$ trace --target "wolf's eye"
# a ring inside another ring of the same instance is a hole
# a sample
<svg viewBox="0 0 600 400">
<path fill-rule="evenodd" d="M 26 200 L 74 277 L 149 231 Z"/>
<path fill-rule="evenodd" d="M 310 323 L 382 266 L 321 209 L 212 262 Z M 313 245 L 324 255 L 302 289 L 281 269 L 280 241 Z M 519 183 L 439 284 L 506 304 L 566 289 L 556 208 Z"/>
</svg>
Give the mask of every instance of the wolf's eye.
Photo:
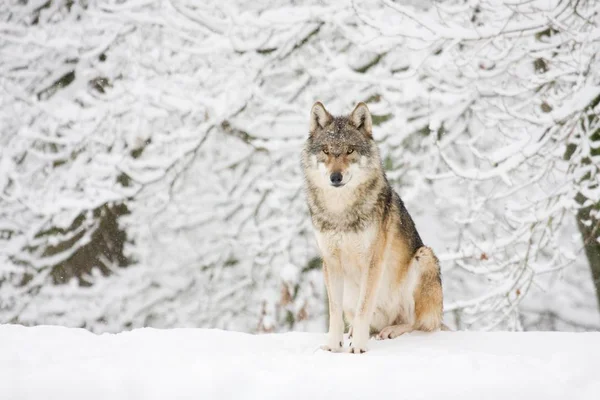
<svg viewBox="0 0 600 400">
<path fill-rule="evenodd" d="M 322 150 L 324 154 L 328 155 L 329 153 L 329 151 L 325 148 Z"/>
<path fill-rule="evenodd" d="M 354 151 L 354 149 L 349 149 L 347 152 L 348 155 L 353 153 Z"/>
</svg>

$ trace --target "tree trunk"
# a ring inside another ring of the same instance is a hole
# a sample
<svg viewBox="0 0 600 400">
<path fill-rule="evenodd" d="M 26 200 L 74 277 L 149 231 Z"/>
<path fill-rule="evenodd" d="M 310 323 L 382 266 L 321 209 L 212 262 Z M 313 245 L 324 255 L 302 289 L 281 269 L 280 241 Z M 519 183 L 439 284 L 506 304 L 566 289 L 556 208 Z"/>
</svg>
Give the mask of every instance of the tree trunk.
<svg viewBox="0 0 600 400">
<path fill-rule="evenodd" d="M 590 216 L 591 210 L 600 208 L 600 202 L 599 204 L 580 209 L 577 214 L 577 224 L 582 236 L 586 255 L 588 260 L 592 275 L 593 282 L 595 287 L 599 310 L 600 308 L 600 244 L 598 240 L 600 237 L 600 221 Z M 592 221 L 591 225 L 587 226 L 582 221 Z"/>
</svg>

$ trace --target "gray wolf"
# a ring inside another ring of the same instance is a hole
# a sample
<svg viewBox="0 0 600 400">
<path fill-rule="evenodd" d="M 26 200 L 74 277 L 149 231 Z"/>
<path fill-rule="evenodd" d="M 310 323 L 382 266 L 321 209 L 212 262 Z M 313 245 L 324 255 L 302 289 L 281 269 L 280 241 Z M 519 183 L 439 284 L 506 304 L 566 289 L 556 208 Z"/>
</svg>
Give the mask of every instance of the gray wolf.
<svg viewBox="0 0 600 400">
<path fill-rule="evenodd" d="M 331 351 L 343 351 L 344 317 L 350 326 L 351 343 L 348 352 L 361 353 L 366 351 L 371 332 L 375 332 L 378 339 L 391 339 L 413 330 L 432 331 L 442 328 L 442 286 L 438 259 L 430 248 L 424 245 L 412 219 L 399 196 L 391 187 L 386 178 L 378 149 L 372 135 L 372 117 L 366 104 L 360 102 L 349 116 L 333 117 L 321 103 L 317 101 L 311 109 L 309 135 L 302 153 L 302 161 L 309 209 L 323 263 L 324 276 L 329 300 L 329 330 L 326 344 L 321 348 Z"/>
</svg>

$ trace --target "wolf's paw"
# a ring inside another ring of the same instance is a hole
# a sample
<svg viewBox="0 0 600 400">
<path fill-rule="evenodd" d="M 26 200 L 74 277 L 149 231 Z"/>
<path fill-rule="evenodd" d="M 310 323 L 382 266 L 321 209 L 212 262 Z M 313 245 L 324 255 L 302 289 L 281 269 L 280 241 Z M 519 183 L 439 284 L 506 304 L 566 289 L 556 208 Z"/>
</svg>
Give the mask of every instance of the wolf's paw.
<svg viewBox="0 0 600 400">
<path fill-rule="evenodd" d="M 369 338 L 369 324 L 363 324 L 359 322 L 359 323 L 353 326 L 352 332 L 353 336 L 351 343 L 350 341 L 348 352 L 354 354 L 360 354 L 364 353 L 368 350 L 367 346 Z"/>
<path fill-rule="evenodd" d="M 328 333 L 327 336 L 326 344 L 320 346 L 321 349 L 326 351 L 333 352 L 341 352 L 343 347 L 343 334 L 339 333 L 340 334 L 336 334 Z"/>
<path fill-rule="evenodd" d="M 351 325 L 349 328 L 348 334 L 348 338 L 351 339 L 352 339 L 353 335 L 353 328 Z"/>
<path fill-rule="evenodd" d="M 392 325 L 382 329 L 376 337 L 377 340 L 393 339 L 405 333 L 409 333 L 414 329 L 408 325 Z"/>
<path fill-rule="evenodd" d="M 348 349 L 348 353 L 355 354 L 362 354 L 366 352 L 368 350 L 366 346 L 355 346 L 351 344 L 350 343 L 350 347 Z"/>
<path fill-rule="evenodd" d="M 424 261 L 432 259 L 436 258 L 432 251 L 431 248 L 425 246 L 421 246 L 416 252 L 414 258 L 418 261 Z"/>
<path fill-rule="evenodd" d="M 343 341 L 341 341 L 340 340 L 339 345 L 335 344 L 333 346 L 329 344 L 324 345 L 320 346 L 320 349 L 325 351 L 334 352 L 341 352 L 343 347 Z"/>
</svg>

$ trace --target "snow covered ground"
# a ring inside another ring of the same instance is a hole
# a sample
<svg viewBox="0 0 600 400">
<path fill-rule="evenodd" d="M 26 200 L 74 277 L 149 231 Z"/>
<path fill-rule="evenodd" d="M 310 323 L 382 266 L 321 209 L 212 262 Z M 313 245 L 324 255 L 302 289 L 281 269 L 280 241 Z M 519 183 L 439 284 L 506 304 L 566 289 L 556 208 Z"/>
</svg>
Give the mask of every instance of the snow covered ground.
<svg viewBox="0 0 600 400">
<path fill-rule="evenodd" d="M 15 325 L 0 325 L 0 400 L 33 399 L 108 399 L 113 400 L 128 399 L 345 399 L 395 398 L 399 399 L 600 399 L 600 333 L 574 333 L 442 332 L 431 334 L 415 333 L 385 342 L 370 341 L 370 352 L 360 355 L 324 352 L 318 349 L 324 337 L 320 334 L 298 333 L 256 335 L 207 329 L 176 329 L 170 330 L 140 329 L 125 333 L 96 335 L 84 330 L 45 326 L 29 328 Z"/>
</svg>

